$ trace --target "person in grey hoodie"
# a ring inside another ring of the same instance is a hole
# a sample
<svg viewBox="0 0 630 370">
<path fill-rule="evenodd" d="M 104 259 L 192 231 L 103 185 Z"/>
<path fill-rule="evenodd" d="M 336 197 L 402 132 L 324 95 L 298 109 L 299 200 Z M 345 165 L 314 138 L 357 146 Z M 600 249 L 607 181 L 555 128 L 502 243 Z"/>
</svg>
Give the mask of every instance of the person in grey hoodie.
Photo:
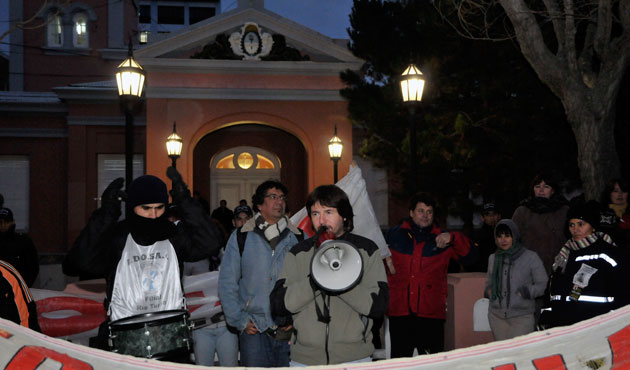
<svg viewBox="0 0 630 370">
<path fill-rule="evenodd" d="M 519 243 L 519 231 L 515 223 L 509 219 L 502 219 L 495 228 L 495 239 L 497 246 L 497 251 L 489 256 L 487 278 L 484 292 L 486 297 L 490 299 L 488 317 L 495 340 L 505 340 L 533 332 L 535 328 L 535 298 L 543 295 L 548 281 L 548 276 L 541 260 L 536 253 L 526 248 Z"/>
</svg>

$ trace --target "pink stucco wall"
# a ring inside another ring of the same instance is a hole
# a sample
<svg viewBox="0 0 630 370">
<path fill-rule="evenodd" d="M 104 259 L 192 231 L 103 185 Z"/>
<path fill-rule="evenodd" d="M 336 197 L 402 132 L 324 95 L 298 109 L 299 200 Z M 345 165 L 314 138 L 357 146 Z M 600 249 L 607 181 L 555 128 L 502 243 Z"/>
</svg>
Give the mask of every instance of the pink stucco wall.
<svg viewBox="0 0 630 370">
<path fill-rule="evenodd" d="M 483 298 L 483 291 L 486 279 L 486 273 L 476 272 L 474 273 L 456 273 L 448 275 L 448 282 L 447 317 L 445 327 L 445 350 L 449 350 L 468 347 L 475 345 L 488 343 L 494 340 L 491 331 L 481 332 L 477 332 L 473 331 L 473 308 L 474 304 L 478 299 Z"/>
<path fill-rule="evenodd" d="M 147 98 L 147 128 L 146 135 L 147 173 L 162 173 L 170 163 L 164 144 L 166 138 L 172 131 L 173 122 L 177 121 L 177 131 L 184 141 L 183 153 L 177 163 L 178 169 L 189 186 L 194 187 L 192 174 L 193 168 L 192 158 L 195 146 L 205 135 L 224 127 L 246 123 L 263 124 L 283 130 L 295 136 L 303 144 L 307 154 L 307 182 L 309 191 L 318 185 L 333 182 L 332 164 L 329 158 L 327 146 L 337 124 L 338 137 L 344 142 L 344 152 L 339 165 L 339 178 L 343 177 L 347 172 L 352 161 L 352 127 L 347 118 L 347 105 L 345 101 L 289 100 L 244 100 Z M 183 74 L 152 72 L 148 82 L 150 87 L 189 87 L 201 84 L 205 87 L 226 87 L 227 80 L 233 78 L 228 86 L 246 88 L 289 88 L 337 90 L 341 87 L 339 77 L 289 76 L 276 76 L 272 79 L 267 75 L 250 75 L 245 78 L 241 75 L 219 76 L 214 80 L 207 75 Z"/>
</svg>

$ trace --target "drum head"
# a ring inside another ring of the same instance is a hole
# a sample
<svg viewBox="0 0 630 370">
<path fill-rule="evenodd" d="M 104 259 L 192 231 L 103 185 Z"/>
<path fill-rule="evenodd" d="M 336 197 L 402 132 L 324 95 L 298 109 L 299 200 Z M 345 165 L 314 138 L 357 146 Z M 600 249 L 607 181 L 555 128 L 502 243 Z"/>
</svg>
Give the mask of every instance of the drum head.
<svg viewBox="0 0 630 370">
<path fill-rule="evenodd" d="M 159 359 L 187 353 L 192 349 L 192 337 L 191 328 L 187 321 L 189 314 L 184 310 L 170 310 L 137 315 L 114 321 L 109 324 L 110 333 L 109 340 L 110 349 L 115 352 L 140 357 Z"/>
<path fill-rule="evenodd" d="M 180 319 L 183 317 L 189 318 L 189 312 L 185 310 L 170 310 L 166 311 L 162 311 L 140 314 L 117 320 L 111 322 L 110 325 L 113 328 L 128 328 L 147 325 L 152 326 L 159 325 L 165 323 L 182 320 Z"/>
</svg>

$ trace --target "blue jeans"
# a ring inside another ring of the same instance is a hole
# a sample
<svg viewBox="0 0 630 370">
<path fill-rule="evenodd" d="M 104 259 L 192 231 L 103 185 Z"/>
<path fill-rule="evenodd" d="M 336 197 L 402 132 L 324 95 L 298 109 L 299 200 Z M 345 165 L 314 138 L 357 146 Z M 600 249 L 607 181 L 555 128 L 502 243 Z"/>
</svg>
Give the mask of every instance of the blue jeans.
<svg viewBox="0 0 630 370">
<path fill-rule="evenodd" d="M 252 367 L 288 367 L 290 354 L 289 341 L 279 341 L 264 333 L 248 334 L 242 332 L 239 336 L 240 346 L 241 366 Z"/>
<path fill-rule="evenodd" d="M 214 365 L 215 350 L 217 354 L 220 366 L 230 367 L 234 367 L 238 366 L 238 340 L 237 335 L 229 331 L 225 325 L 220 327 L 203 327 L 193 331 L 195 361 L 197 365 L 212 366 Z"/>
</svg>

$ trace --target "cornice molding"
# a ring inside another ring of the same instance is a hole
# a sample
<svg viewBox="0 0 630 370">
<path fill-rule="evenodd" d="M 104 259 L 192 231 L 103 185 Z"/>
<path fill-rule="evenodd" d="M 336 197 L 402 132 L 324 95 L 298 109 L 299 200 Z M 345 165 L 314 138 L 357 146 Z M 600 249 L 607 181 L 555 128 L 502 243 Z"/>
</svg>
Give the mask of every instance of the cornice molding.
<svg viewBox="0 0 630 370">
<path fill-rule="evenodd" d="M 320 75 L 324 76 L 339 75 L 340 72 L 347 70 L 359 70 L 362 64 L 360 63 L 333 63 L 327 62 L 323 63 L 308 61 L 256 61 L 193 59 L 179 59 L 167 58 L 145 59 L 137 58 L 138 61 L 148 73 L 153 72 L 205 73 L 253 74 L 278 75 Z"/>
<path fill-rule="evenodd" d="M 142 100 L 154 98 L 169 99 L 191 99 L 224 100 L 280 100 L 285 101 L 289 100 L 302 101 L 345 101 L 338 90 L 308 89 L 255 89 L 233 88 L 186 88 L 164 87 L 149 87 L 145 88 L 145 96 Z M 69 87 L 54 88 L 60 99 L 70 102 L 78 101 L 99 104 L 113 104 L 119 99 L 115 88 L 77 87 L 67 86 Z"/>
<path fill-rule="evenodd" d="M 338 90 L 307 90 L 285 89 L 223 89 L 201 88 L 174 88 L 170 87 L 162 88 L 158 88 L 146 89 L 147 98 L 176 99 L 224 100 L 264 100 L 293 101 L 344 101 Z"/>
<path fill-rule="evenodd" d="M 51 128 L 47 129 L 41 128 L 0 128 L 0 137 L 19 137 L 42 138 L 65 138 L 69 135 L 67 129 L 57 129 Z"/>
<path fill-rule="evenodd" d="M 128 53 L 128 49 L 126 48 L 117 49 L 113 48 L 103 48 L 96 50 L 100 53 L 104 60 L 118 60 L 121 62 L 126 58 Z"/>
<path fill-rule="evenodd" d="M 88 101 L 99 104 L 110 104 L 119 100 L 116 87 L 94 87 L 72 86 L 66 86 L 64 87 L 60 87 L 54 88 L 54 92 L 58 95 L 60 99 L 70 102 L 75 101 L 81 101 L 83 102 Z"/>
<path fill-rule="evenodd" d="M 108 117 L 98 116 L 70 116 L 67 120 L 68 126 L 125 126 L 125 117 L 123 116 Z M 134 116 L 134 126 L 146 126 L 146 117 L 142 116 Z"/>
<path fill-rule="evenodd" d="M 67 106 L 53 93 L 8 92 L 0 93 L 0 111 L 7 112 L 20 112 L 37 114 L 44 113 L 50 113 L 63 114 L 67 113 Z"/>
</svg>

